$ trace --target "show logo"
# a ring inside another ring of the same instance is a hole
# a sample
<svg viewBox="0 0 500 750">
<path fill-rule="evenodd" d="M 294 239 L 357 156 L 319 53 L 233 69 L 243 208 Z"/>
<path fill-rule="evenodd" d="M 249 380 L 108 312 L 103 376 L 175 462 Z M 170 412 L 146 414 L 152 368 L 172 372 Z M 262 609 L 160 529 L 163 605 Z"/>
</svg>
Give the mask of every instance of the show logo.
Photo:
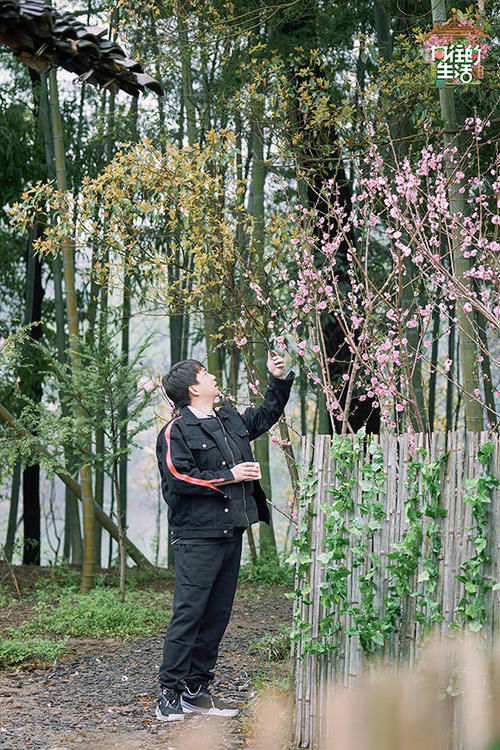
<svg viewBox="0 0 500 750">
<path fill-rule="evenodd" d="M 479 84 L 484 74 L 483 63 L 489 48 L 485 40 L 486 34 L 472 22 L 465 19 L 460 19 L 454 14 L 450 20 L 439 25 L 435 24 L 432 30 L 423 35 L 423 42 L 424 52 L 431 67 L 430 84 L 437 87 Z"/>
</svg>

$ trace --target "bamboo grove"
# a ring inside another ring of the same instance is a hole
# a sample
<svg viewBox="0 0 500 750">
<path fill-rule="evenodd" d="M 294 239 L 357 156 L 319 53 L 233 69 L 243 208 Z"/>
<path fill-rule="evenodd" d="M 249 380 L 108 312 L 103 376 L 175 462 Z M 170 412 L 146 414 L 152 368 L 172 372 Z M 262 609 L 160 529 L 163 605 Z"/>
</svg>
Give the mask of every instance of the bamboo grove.
<svg viewBox="0 0 500 750">
<path fill-rule="evenodd" d="M 266 341 L 288 353 L 299 375 L 296 415 L 273 439 L 284 448 L 293 476 L 296 435 L 335 432 L 498 430 L 499 415 L 498 282 L 499 212 L 496 14 L 493 3 L 456 3 L 460 18 L 479 24 L 490 41 L 482 84 L 437 92 L 428 85 L 428 70 L 419 35 L 450 12 L 443 3 L 366 0 L 353 6 L 319 0 L 288 3 L 171 0 L 163 4 L 124 1 L 96 8 L 91 1 L 79 10 L 91 22 L 103 22 L 165 90 L 163 98 L 149 94 L 139 99 L 69 82 L 54 69 L 44 74 L 27 68 L 2 47 L 0 57 L 5 83 L 0 101 L 2 288 L 1 344 L 2 358 L 1 418 L 2 482 L 10 501 L 4 554 L 12 559 L 22 485 L 23 562 L 40 563 L 40 469 L 67 477 L 62 557 L 83 565 L 82 590 L 93 586 L 95 565 L 102 565 L 100 524 L 95 525 L 95 505 L 118 541 L 124 576 L 125 552 L 133 549 L 127 535 L 130 453 L 137 435 L 150 423 L 156 372 L 147 377 L 141 365 L 151 343 L 131 344 L 135 319 L 155 312 L 168 332 L 169 348 L 158 368 L 202 350 L 228 394 L 258 402 L 265 379 Z M 260 529 L 259 549 L 251 538 L 252 559 L 277 557 L 273 529 Z M 268 438 L 259 439 L 256 449 L 268 497 L 272 497 Z M 76 496 L 82 500 L 82 529 Z"/>
</svg>

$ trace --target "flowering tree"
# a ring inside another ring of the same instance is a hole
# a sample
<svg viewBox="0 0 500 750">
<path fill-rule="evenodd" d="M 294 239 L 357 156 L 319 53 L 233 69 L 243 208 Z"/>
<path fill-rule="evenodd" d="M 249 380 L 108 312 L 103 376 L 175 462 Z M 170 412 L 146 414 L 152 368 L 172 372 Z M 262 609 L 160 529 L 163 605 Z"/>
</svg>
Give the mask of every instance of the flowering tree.
<svg viewBox="0 0 500 750">
<path fill-rule="evenodd" d="M 212 211 L 213 197 L 221 188 L 220 171 L 233 163 L 231 138 L 214 136 L 206 150 L 169 151 L 162 156 L 145 143 L 119 154 L 103 175 L 86 187 L 75 235 L 83 248 L 95 232 L 110 252 L 108 265 L 99 271 L 111 281 L 120 282 L 120 260 L 126 248 L 129 266 L 139 271 L 147 296 L 172 308 L 180 301 L 194 311 L 216 312 L 221 322 L 215 343 L 229 342 L 250 355 L 248 373 L 252 381 L 252 346 L 267 336 L 275 349 L 286 349 L 304 365 L 310 384 L 324 394 L 333 430 L 350 431 L 353 401 L 369 402 L 387 427 L 426 429 L 437 378 L 447 389 L 446 428 L 452 427 L 452 409 L 469 402 L 478 403 L 491 428 L 499 421 L 495 393 L 499 362 L 498 354 L 487 340 L 498 332 L 499 245 L 498 240 L 498 164 L 479 170 L 479 154 L 485 143 L 484 124 L 473 118 L 466 123 L 467 148 L 459 155 L 455 145 L 439 149 L 426 142 L 419 152 L 386 160 L 374 140 L 354 176 L 352 208 L 340 199 L 333 180 L 321 187 L 322 213 L 302 207 L 271 217 L 265 228 L 264 273 L 256 280 L 250 243 L 241 257 L 235 239 L 237 220 L 241 221 L 241 205 L 226 199 L 224 213 Z M 173 232 L 180 222 L 184 227 L 175 254 L 160 255 L 151 239 L 161 226 Z M 339 353 L 325 343 L 325 316 L 334 317 L 344 336 Z M 191 282 L 182 289 L 168 283 L 169 265 L 182 262 L 183 253 L 191 260 L 183 267 Z M 57 246 L 61 225 L 51 225 L 38 246 L 47 253 Z M 418 365 L 422 366 L 430 384 L 423 400 L 416 395 L 413 374 Z M 26 222 L 43 194 L 35 187 L 17 214 Z M 471 389 L 459 372 L 467 366 L 481 370 L 481 384 Z M 468 269 L 458 272 L 454 252 L 458 238 Z M 459 305 L 474 333 L 472 340 L 456 314 Z M 454 343 L 456 334 L 469 344 L 458 357 Z M 451 211 L 450 204 L 458 194 L 464 202 L 464 211 Z M 97 203 L 103 215 L 103 224 L 91 223 Z M 44 206 L 57 203 L 44 188 Z M 409 287 L 412 291 L 413 305 L 402 304 Z M 207 159 L 219 169 L 206 172 Z M 246 229 L 252 233 L 251 217 L 246 217 Z"/>
<path fill-rule="evenodd" d="M 287 336 L 275 336 L 276 345 L 284 349 L 292 346 L 307 368 L 309 380 L 323 391 L 334 430 L 351 430 L 349 415 L 354 396 L 378 409 L 384 424 L 392 429 L 407 427 L 409 413 L 415 413 L 418 427 L 424 432 L 426 421 L 414 389 L 412 373 L 419 359 L 431 378 L 439 374 L 449 389 L 455 386 L 460 400 L 479 403 L 491 429 L 497 426 L 499 414 L 494 397 L 500 361 L 494 347 L 488 346 L 488 334 L 498 335 L 500 310 L 497 292 L 500 280 L 497 203 L 499 191 L 498 164 L 492 164 L 483 175 L 476 170 L 483 128 L 481 121 L 472 118 L 465 124 L 470 146 L 459 159 L 455 145 L 439 150 L 427 142 L 414 158 L 385 162 L 377 145 L 373 142 L 355 179 L 355 206 L 348 212 L 331 182 L 324 185 L 323 196 L 329 206 L 328 214 L 319 217 L 315 212 L 300 208 L 296 216 L 296 233 L 291 242 L 295 250 L 296 275 L 282 269 L 273 286 L 254 288 L 261 305 L 267 309 L 271 328 L 287 326 Z M 461 305 L 475 334 L 473 341 L 474 362 L 465 362 L 463 347 L 461 369 L 481 366 L 482 385 L 469 391 L 465 377 L 460 377 L 456 352 L 448 343 L 457 326 L 462 340 L 471 334 L 461 326 L 455 309 Z M 335 316 L 342 330 L 350 353 L 349 369 L 339 378 L 332 377 L 335 356 L 326 350 L 323 321 L 326 313 Z M 417 299 L 411 308 L 401 304 L 408 280 L 407 261 L 417 270 L 411 281 Z M 469 269 L 458 272 L 453 251 L 457 235 Z M 454 192 L 464 197 L 465 212 L 452 212 L 449 204 Z M 338 261 L 347 262 L 348 288 L 341 281 L 346 275 L 338 273 Z M 409 331 L 417 331 L 416 346 L 409 343 Z M 322 239 L 318 240 L 318 224 L 322 231 Z"/>
</svg>

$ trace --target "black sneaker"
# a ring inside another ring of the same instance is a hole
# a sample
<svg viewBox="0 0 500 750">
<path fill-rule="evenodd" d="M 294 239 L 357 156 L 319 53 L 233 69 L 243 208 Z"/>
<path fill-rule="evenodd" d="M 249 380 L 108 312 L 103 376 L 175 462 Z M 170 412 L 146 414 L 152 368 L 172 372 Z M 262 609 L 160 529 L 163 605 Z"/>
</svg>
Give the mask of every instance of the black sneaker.
<svg viewBox="0 0 500 750">
<path fill-rule="evenodd" d="M 200 685 L 194 693 L 186 686 L 181 697 L 181 706 L 185 713 L 195 712 L 222 717 L 235 717 L 239 712 L 239 707 L 233 704 L 215 698 L 210 692 L 207 685 Z"/>
<path fill-rule="evenodd" d="M 161 721 L 180 721 L 184 720 L 184 713 L 181 704 L 181 697 L 179 691 L 162 687 L 160 697 L 159 697 L 156 709 L 156 718 Z"/>
</svg>

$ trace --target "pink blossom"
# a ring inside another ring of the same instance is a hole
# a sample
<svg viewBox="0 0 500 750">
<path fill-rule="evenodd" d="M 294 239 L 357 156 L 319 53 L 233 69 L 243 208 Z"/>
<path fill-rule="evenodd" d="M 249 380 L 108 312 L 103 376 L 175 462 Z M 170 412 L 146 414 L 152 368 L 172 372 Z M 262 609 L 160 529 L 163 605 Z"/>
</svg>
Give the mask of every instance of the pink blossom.
<svg viewBox="0 0 500 750">
<path fill-rule="evenodd" d="M 151 378 L 146 376 L 142 376 L 137 383 L 137 391 L 143 391 L 147 393 L 151 392 L 156 386 L 155 381 Z"/>
</svg>

